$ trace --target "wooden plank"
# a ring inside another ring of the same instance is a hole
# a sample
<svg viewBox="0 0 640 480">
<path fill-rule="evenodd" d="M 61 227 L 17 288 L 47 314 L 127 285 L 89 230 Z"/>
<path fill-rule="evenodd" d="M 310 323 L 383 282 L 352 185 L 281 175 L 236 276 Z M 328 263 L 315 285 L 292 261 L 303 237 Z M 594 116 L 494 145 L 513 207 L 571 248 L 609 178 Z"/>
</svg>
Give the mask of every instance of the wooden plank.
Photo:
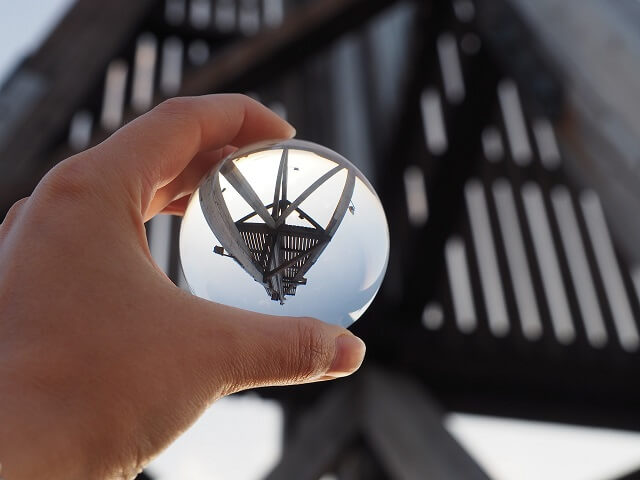
<svg viewBox="0 0 640 480">
<path fill-rule="evenodd" d="M 447 431 L 442 424 L 442 413 L 433 401 L 415 382 L 403 377 L 380 370 L 369 368 L 362 377 L 364 387 L 361 394 L 366 400 L 363 421 L 363 428 L 369 441 L 380 459 L 394 479 L 462 479 L 485 480 L 489 478 Z"/>
<path fill-rule="evenodd" d="M 272 216 L 271 216 L 258 195 L 233 162 L 226 162 L 221 168 L 220 172 L 225 178 L 256 213 L 270 228 L 276 228 L 276 223 Z"/>
<path fill-rule="evenodd" d="M 283 457 L 280 462 L 266 478 L 266 480 L 316 480 L 326 473 L 340 457 L 351 442 L 355 440 L 358 421 L 358 406 L 354 399 L 354 384 L 347 381 L 342 381 L 329 390 L 327 394 L 319 400 L 317 404 L 306 411 L 300 419 L 295 429 L 285 445 Z"/>
<path fill-rule="evenodd" d="M 201 196 L 200 200 L 205 218 L 210 228 L 222 245 L 234 258 L 242 267 L 248 273 L 257 281 L 263 283 L 262 273 L 257 267 L 254 262 L 254 258 L 247 245 L 240 234 L 230 214 L 225 200 L 222 194 L 218 175 L 207 178 L 199 191 Z"/>
<path fill-rule="evenodd" d="M 324 174 L 315 181 L 294 200 L 277 219 L 277 226 L 283 225 L 286 221 L 287 217 L 295 211 L 300 205 L 304 201 L 314 192 L 327 181 L 336 174 L 345 168 L 343 165 L 338 165 Z"/>
<path fill-rule="evenodd" d="M 333 237 L 343 219 L 352 197 L 355 183 L 355 173 L 353 169 L 348 168 L 347 178 L 340 198 L 335 210 L 326 228 L 326 233 L 330 239 Z M 295 281 L 300 281 L 306 273 L 315 263 L 321 255 L 329 242 L 327 242 L 319 249 L 315 250 L 300 269 L 294 278 Z"/>
<path fill-rule="evenodd" d="M 258 74 L 261 84 L 267 76 L 278 75 L 320 48 L 328 46 L 332 40 L 344 32 L 366 21 L 372 15 L 395 0 L 324 0 L 320 2 L 309 2 L 287 18 L 280 28 L 266 31 L 231 49 L 196 72 L 185 81 L 184 94 L 199 94 L 206 91 L 217 91 L 232 88 L 250 89 L 250 85 L 255 85 L 254 75 Z"/>
<path fill-rule="evenodd" d="M 330 45 L 333 40 L 346 31 L 363 23 L 374 14 L 396 0 L 322 0 L 308 3 L 289 16 L 279 28 L 266 30 L 259 34 L 230 46 L 202 67 L 194 70 L 184 77 L 182 88 L 176 96 L 186 96 L 228 91 L 243 92 L 250 91 L 274 78 L 282 75 L 310 55 Z M 68 147 L 64 146 L 50 156 L 50 166 L 72 154 Z M 95 145 L 108 137 L 109 132 L 97 130 L 92 137 L 90 144 Z M 136 113 L 128 109 L 123 117 L 125 123 L 136 117 Z M 164 98 L 157 94 L 153 103 L 160 103 Z"/>
<path fill-rule="evenodd" d="M 342 381 L 315 406 L 305 413 L 285 446 L 285 453 L 280 463 L 266 479 L 273 480 L 294 478 L 316 480 L 329 469 L 351 463 L 349 455 L 365 447 L 380 464 L 380 469 L 386 472 L 393 479 L 436 479 L 489 480 L 487 476 L 443 426 L 442 413 L 435 403 L 423 389 L 410 379 L 369 366 L 353 377 Z M 355 449 L 347 448 L 358 438 L 364 439 L 364 444 Z"/>
</svg>

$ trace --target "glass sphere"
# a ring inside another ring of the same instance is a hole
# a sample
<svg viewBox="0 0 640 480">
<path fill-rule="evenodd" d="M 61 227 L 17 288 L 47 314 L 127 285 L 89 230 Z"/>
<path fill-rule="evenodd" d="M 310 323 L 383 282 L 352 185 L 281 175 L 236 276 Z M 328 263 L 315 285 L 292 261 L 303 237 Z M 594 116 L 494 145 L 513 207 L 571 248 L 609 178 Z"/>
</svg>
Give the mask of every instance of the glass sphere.
<svg viewBox="0 0 640 480">
<path fill-rule="evenodd" d="M 183 274 L 194 295 L 216 302 L 266 314 L 314 317 L 333 324 L 348 326 L 361 316 L 373 300 L 382 282 L 388 261 L 389 247 L 388 227 L 382 205 L 373 188 L 361 172 L 342 156 L 320 145 L 300 140 L 288 140 L 257 144 L 238 150 L 214 167 L 204 178 L 192 196 L 181 224 L 179 248 Z"/>
</svg>

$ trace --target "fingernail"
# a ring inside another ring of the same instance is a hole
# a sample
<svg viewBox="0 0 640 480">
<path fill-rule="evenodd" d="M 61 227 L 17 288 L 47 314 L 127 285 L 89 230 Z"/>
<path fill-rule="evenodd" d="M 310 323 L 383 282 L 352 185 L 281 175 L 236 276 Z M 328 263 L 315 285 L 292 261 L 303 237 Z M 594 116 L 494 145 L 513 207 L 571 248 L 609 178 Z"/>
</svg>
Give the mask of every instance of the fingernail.
<svg viewBox="0 0 640 480">
<path fill-rule="evenodd" d="M 288 138 L 292 138 L 296 136 L 297 132 L 295 128 L 292 125 L 287 122 L 289 127 Z"/>
<path fill-rule="evenodd" d="M 335 378 L 343 377 L 349 375 L 358 369 L 363 361 L 366 349 L 365 343 L 359 338 L 350 334 L 344 334 L 336 338 L 336 355 L 326 375 Z"/>
</svg>

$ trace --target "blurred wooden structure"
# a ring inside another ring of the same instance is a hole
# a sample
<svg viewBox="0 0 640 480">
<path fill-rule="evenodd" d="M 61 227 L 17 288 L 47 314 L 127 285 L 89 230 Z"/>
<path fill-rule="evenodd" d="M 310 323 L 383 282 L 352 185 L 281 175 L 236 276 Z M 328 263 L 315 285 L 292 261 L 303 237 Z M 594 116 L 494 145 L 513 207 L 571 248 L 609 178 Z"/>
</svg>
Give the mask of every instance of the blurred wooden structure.
<svg viewBox="0 0 640 480">
<path fill-rule="evenodd" d="M 229 1 L 177 0 L 99 3 L 79 0 L 40 50 L 22 63 L 0 92 L 0 203 L 4 210 L 19 197 L 28 194 L 43 173 L 60 159 L 103 140 L 111 131 L 168 96 L 226 91 L 250 92 L 297 126 L 299 136 L 332 147 L 354 162 L 375 183 L 390 218 L 392 249 L 387 279 L 377 300 L 353 329 L 368 341 L 369 361 L 409 377 L 401 381 L 375 370 L 338 384 L 262 390 L 262 394 L 279 399 L 287 409 L 289 438 L 297 441 L 270 478 L 312 478 L 326 469 L 341 468 L 339 478 L 418 478 L 460 467 L 454 478 L 482 478 L 483 474 L 444 433 L 423 387 L 446 409 L 635 429 L 640 429 L 640 346 L 640 270 L 636 263 L 637 155 L 634 118 L 619 100 L 639 98 L 627 81 L 590 75 L 601 83 L 580 84 L 585 72 L 598 68 L 596 60 L 582 71 L 566 59 L 582 58 L 581 38 L 559 37 L 544 24 L 563 20 L 551 3 L 507 0 L 395 1 L 389 0 Z M 155 258 L 177 284 L 183 282 L 177 260 L 177 220 L 162 218 L 151 221 L 148 232 Z M 591 1 L 580 3 L 582 26 L 592 23 L 629 50 L 635 48 L 630 35 L 618 39 L 617 20 L 598 14 L 603 7 Z M 628 19 L 640 14 L 638 3 L 620 1 Z M 428 452 L 440 446 L 457 460 L 447 463 Z M 591 44 L 594 60 L 610 54 L 606 44 Z M 386 438 L 412 439 L 401 452 Z M 638 75 L 640 67 L 629 54 L 624 67 Z M 313 462 L 299 462 L 308 447 L 318 453 Z M 333 440 L 317 443 L 313 433 L 316 428 Z M 606 97 L 613 85 L 617 95 Z"/>
</svg>

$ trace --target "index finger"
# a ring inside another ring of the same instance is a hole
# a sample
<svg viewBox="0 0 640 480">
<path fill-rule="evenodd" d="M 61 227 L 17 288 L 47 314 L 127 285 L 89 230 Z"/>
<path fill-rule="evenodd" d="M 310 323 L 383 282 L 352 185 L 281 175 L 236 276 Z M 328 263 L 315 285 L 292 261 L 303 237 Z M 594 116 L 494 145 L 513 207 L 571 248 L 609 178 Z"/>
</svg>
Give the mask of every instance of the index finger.
<svg viewBox="0 0 640 480">
<path fill-rule="evenodd" d="M 96 168 L 101 169 L 106 167 L 118 173 L 125 182 L 126 187 L 136 200 L 140 200 L 141 212 L 145 211 L 156 191 L 179 175 L 188 165 L 197 153 L 220 148 L 230 144 L 240 147 L 260 140 L 289 138 L 295 134 L 293 127 L 261 104 L 244 95 L 232 94 L 216 94 L 197 97 L 177 97 L 164 102 L 119 130 L 96 149 L 93 156 L 98 158 Z"/>
</svg>

